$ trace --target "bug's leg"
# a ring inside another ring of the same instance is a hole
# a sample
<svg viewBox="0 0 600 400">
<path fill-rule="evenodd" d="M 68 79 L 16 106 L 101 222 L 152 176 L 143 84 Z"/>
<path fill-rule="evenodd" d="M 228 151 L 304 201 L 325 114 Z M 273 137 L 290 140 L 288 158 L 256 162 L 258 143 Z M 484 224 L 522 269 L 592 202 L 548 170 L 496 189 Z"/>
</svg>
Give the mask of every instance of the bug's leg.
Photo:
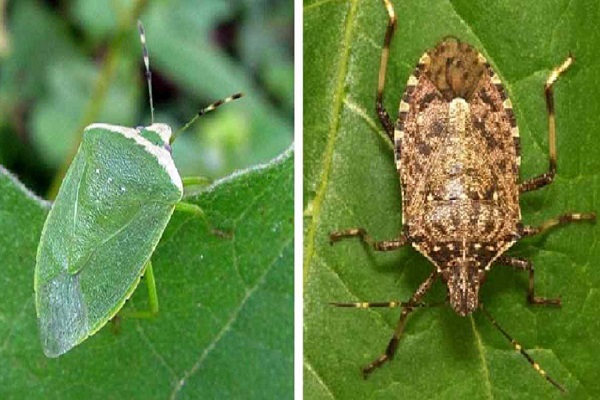
<svg viewBox="0 0 600 400">
<path fill-rule="evenodd" d="M 341 231 L 331 232 L 330 235 L 330 243 L 331 245 L 345 238 L 354 237 L 359 237 L 361 241 L 373 247 L 377 251 L 388 251 L 395 250 L 409 243 L 408 242 L 407 236 L 403 235 L 395 239 L 383 241 L 374 241 L 364 228 L 352 228 Z"/>
<path fill-rule="evenodd" d="M 186 177 L 182 178 L 182 181 L 184 188 L 193 187 L 197 186 L 202 187 L 210 185 L 212 182 L 212 180 L 208 178 L 200 176 L 195 176 L 193 177 Z"/>
<path fill-rule="evenodd" d="M 336 302 L 332 302 L 329 304 L 336 307 L 345 308 L 359 308 L 363 309 L 372 308 L 387 308 L 408 307 L 417 308 L 432 307 L 440 305 L 445 304 L 445 302 L 439 303 L 425 303 L 421 302 L 417 303 L 413 303 L 396 301 L 388 301 L 384 302 L 350 302 L 346 303 Z"/>
<path fill-rule="evenodd" d="M 378 117 L 392 143 L 394 139 L 394 126 L 390 117 L 383 104 L 383 96 L 387 66 L 389 57 L 390 45 L 396 26 L 396 19 L 393 6 L 390 0 L 383 0 L 389 17 L 381 57 L 378 80 L 378 84 L 376 100 L 376 109 Z"/>
<path fill-rule="evenodd" d="M 363 377 L 366 379 L 374 370 L 393 358 L 397 348 L 399 340 L 404 330 L 407 318 L 414 308 L 420 307 L 419 304 L 421 299 L 429 290 L 437 275 L 437 271 L 433 271 L 423 283 L 419 287 L 408 302 L 404 303 L 399 303 L 402 309 L 398 324 L 390 341 L 385 351 L 382 355 L 362 369 Z"/>
<path fill-rule="evenodd" d="M 195 204 L 181 201 L 175 205 L 175 210 L 193 215 L 201 218 L 205 223 L 209 229 L 211 233 L 217 236 L 224 237 L 230 237 L 231 234 L 218 229 L 214 228 L 206 216 L 202 208 Z"/>
<path fill-rule="evenodd" d="M 521 355 L 526 358 L 532 367 L 543 377 L 550 383 L 562 392 L 565 393 L 566 389 L 547 374 L 536 361 L 532 358 L 530 354 L 525 351 L 520 344 L 507 333 L 487 311 L 480 302 L 480 308 L 487 319 L 491 322 L 493 326 L 497 328 L 501 333 L 513 346 L 516 351 L 520 352 Z"/>
<path fill-rule="evenodd" d="M 595 224 L 596 220 L 596 214 L 593 212 L 589 213 L 576 213 L 564 214 L 552 219 L 546 221 L 540 225 L 536 226 L 524 225 L 519 228 L 519 233 L 521 237 L 542 234 L 555 227 L 560 226 L 566 225 L 572 222 L 581 221 L 589 221 Z"/>
<path fill-rule="evenodd" d="M 549 153 L 549 168 L 548 172 L 536 177 L 526 180 L 519 185 L 520 192 L 526 192 L 538 189 L 547 185 L 553 181 L 556 171 L 557 162 L 556 141 L 555 118 L 553 86 L 561 74 L 563 74 L 571 65 L 574 59 L 570 54 L 565 61 L 559 66 L 554 68 L 547 79 L 544 87 L 548 117 L 548 131 Z"/>
<path fill-rule="evenodd" d="M 146 282 L 148 293 L 149 310 L 143 311 L 125 311 L 121 314 L 125 317 L 130 318 L 151 318 L 158 314 L 159 308 L 157 291 L 156 290 L 156 286 L 151 260 L 146 264 L 145 271 L 143 277 Z"/>
<path fill-rule="evenodd" d="M 148 291 L 149 301 L 150 307 L 150 311 L 153 315 L 158 313 L 159 309 L 158 297 L 157 293 L 155 280 L 153 272 L 153 269 L 151 261 L 148 262 L 144 276 L 147 285 Z"/>
<path fill-rule="evenodd" d="M 195 204 L 191 203 L 184 202 L 180 202 L 175 205 L 175 210 L 182 212 L 191 214 L 197 216 L 206 220 L 206 217 L 204 212 L 201 207 Z"/>
<path fill-rule="evenodd" d="M 182 182 L 184 190 L 183 199 L 188 198 L 199 193 L 202 190 L 214 182 L 212 180 L 205 177 L 199 176 L 194 176 L 192 177 L 183 177 Z"/>
<path fill-rule="evenodd" d="M 120 334 L 121 330 L 121 319 L 118 313 L 112 318 L 110 320 L 112 333 L 115 335 L 116 335 Z"/>
<path fill-rule="evenodd" d="M 561 306 L 561 301 L 560 297 L 556 298 L 551 298 L 539 297 L 535 295 L 534 280 L 534 266 L 532 262 L 525 259 L 503 255 L 497 259 L 496 264 L 511 266 L 518 269 L 528 271 L 529 273 L 528 299 L 529 303 L 537 305 Z"/>
</svg>

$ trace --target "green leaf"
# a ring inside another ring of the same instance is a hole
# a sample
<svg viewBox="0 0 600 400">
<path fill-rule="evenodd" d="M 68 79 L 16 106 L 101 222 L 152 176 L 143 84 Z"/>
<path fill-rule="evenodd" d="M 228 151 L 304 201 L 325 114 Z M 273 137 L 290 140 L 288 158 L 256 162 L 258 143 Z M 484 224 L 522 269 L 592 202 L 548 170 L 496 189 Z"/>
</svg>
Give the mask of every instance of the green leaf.
<svg viewBox="0 0 600 400">
<path fill-rule="evenodd" d="M 479 312 L 463 319 L 446 306 L 416 311 L 410 316 L 395 358 L 364 382 L 359 369 L 383 353 L 399 318 L 399 309 L 362 310 L 333 308 L 327 302 L 407 300 L 431 271 L 432 264 L 410 247 L 392 253 L 376 253 L 354 240 L 328 246 L 328 233 L 341 228 L 364 227 L 378 240 L 397 238 L 401 229 L 400 188 L 391 150 L 375 113 L 375 97 L 380 58 L 387 19 L 382 1 L 304 2 L 304 60 L 309 60 L 304 69 L 304 199 L 305 203 L 304 318 L 304 383 L 306 399 L 410 398 L 415 399 L 498 398 L 531 399 L 565 398 L 525 361 Z M 577 62 L 555 85 L 558 141 L 558 174 L 552 186 L 522 196 L 523 223 L 537 224 L 568 211 L 598 211 L 600 154 L 595 131 L 600 99 L 593 86 L 600 72 L 598 61 L 600 34 L 594 23 L 600 16 L 600 6 L 584 1 L 521 2 L 513 0 L 491 2 L 394 0 L 398 24 L 392 44 L 385 97 L 386 107 L 394 116 L 408 78 L 421 54 L 449 34 L 472 44 L 483 52 L 505 83 L 516 112 L 522 139 L 522 178 L 544 173 L 548 163 L 547 120 L 542 86 L 549 72 L 572 51 Z M 479 297 L 499 323 L 522 344 L 551 376 L 567 387 L 571 398 L 598 398 L 600 393 L 595 357 L 600 351 L 598 312 L 600 308 L 598 261 L 600 254 L 597 225 L 574 224 L 515 245 L 508 253 L 528 258 L 536 265 L 536 290 L 542 296 L 562 296 L 563 309 L 528 306 L 526 299 L 528 274 L 500 266 L 491 271 Z M 447 291 L 439 281 L 426 299 L 442 301 Z"/>
<path fill-rule="evenodd" d="M 118 398 L 144 399 L 187 398 L 290 398 L 293 388 L 293 153 L 291 149 L 271 163 L 235 174 L 216 183 L 189 201 L 202 206 L 213 226 L 229 234 L 226 238 L 210 233 L 202 220 L 182 213 L 174 214 L 153 257 L 153 263 L 161 311 L 156 318 L 145 320 L 121 318 L 58 359 L 48 359 L 43 354 L 38 334 L 32 285 L 37 241 L 49 206 L 33 196 L 3 169 L 0 170 L 0 251 L 2 273 L 0 284 L 3 300 L 0 304 L 0 398 L 84 398 L 95 399 Z M 147 290 L 142 282 L 125 308 L 147 309 Z"/>
</svg>

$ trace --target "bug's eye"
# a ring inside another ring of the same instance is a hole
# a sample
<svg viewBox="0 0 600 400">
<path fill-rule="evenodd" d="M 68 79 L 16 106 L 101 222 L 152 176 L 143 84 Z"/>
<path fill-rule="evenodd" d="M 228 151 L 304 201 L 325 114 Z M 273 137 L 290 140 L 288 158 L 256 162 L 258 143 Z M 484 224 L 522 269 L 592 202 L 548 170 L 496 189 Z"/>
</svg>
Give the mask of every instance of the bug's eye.
<svg viewBox="0 0 600 400">
<path fill-rule="evenodd" d="M 138 133 L 142 133 L 141 132 L 144 128 L 144 126 L 140 125 L 136 126 L 135 128 Z"/>
<path fill-rule="evenodd" d="M 170 153 L 172 153 L 172 148 L 170 144 L 166 143 L 165 145 L 164 143 L 164 148 Z"/>
</svg>

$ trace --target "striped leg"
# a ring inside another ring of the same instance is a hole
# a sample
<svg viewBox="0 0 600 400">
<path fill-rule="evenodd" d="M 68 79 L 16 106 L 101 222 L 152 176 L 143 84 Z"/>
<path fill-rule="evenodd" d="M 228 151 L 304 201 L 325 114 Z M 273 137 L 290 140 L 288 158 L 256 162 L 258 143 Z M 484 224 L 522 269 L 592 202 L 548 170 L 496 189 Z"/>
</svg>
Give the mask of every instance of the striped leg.
<svg viewBox="0 0 600 400">
<path fill-rule="evenodd" d="M 389 49 L 396 25 L 396 18 L 391 0 L 383 0 L 389 17 L 388 24 L 386 31 L 383 48 L 381 56 L 380 66 L 378 80 L 378 84 L 376 100 L 376 109 L 378 117 L 391 141 L 393 142 L 394 130 L 394 126 L 383 104 L 383 96 L 387 66 L 389 57 Z"/>
<path fill-rule="evenodd" d="M 531 236 L 544 233 L 553 228 L 557 226 L 561 226 L 577 221 L 589 221 L 595 224 L 596 220 L 596 214 L 592 212 L 593 213 L 578 213 L 564 214 L 557 217 L 549 220 L 543 223 L 539 226 L 533 226 L 525 225 L 521 227 L 519 233 L 521 237 L 527 236 Z"/>
<path fill-rule="evenodd" d="M 374 370 L 383 365 L 387 361 L 392 359 L 397 349 L 399 340 L 404 330 L 407 318 L 414 308 L 419 307 L 420 301 L 424 295 L 428 292 L 432 284 L 437 277 L 437 271 L 433 271 L 423 283 L 419 287 L 408 302 L 397 304 L 402 307 L 402 309 L 398 324 L 390 341 L 384 353 L 375 360 L 362 369 L 363 377 L 366 379 Z"/>
<path fill-rule="evenodd" d="M 531 226 L 527 225 L 523 226 L 519 229 L 520 236 L 531 236 L 544 233 L 553 228 L 558 226 L 562 226 L 577 221 L 589 221 L 595 223 L 596 219 L 595 213 L 573 213 L 571 214 L 564 214 L 549 220 L 538 226 Z M 529 271 L 529 277 L 528 300 L 531 304 L 560 306 L 561 302 L 560 298 L 545 298 L 535 296 L 534 285 L 534 266 L 530 261 L 513 257 L 506 256 L 502 256 L 495 262 L 498 264 L 508 265 L 523 270 Z"/>
<path fill-rule="evenodd" d="M 509 256 L 502 256 L 497 259 L 496 264 L 506 265 L 514 267 L 518 269 L 528 271 L 529 275 L 528 300 L 530 304 L 539 305 L 547 305 L 561 307 L 561 301 L 560 297 L 556 298 L 548 298 L 535 296 L 534 281 L 534 267 L 532 262 L 528 260 Z"/>
<path fill-rule="evenodd" d="M 374 308 L 390 308 L 405 307 L 418 308 L 431 307 L 440 305 L 445 304 L 445 302 L 439 303 L 422 303 L 424 302 L 415 303 L 395 301 L 388 301 L 384 302 L 353 302 L 345 303 L 333 302 L 329 304 L 336 307 L 345 308 L 359 308 L 363 309 Z"/>
<path fill-rule="evenodd" d="M 483 313 L 486 317 L 501 333 L 508 341 L 512 344 L 516 351 L 520 352 L 523 357 L 525 357 L 532 367 L 543 377 L 550 383 L 562 392 L 565 393 L 566 389 L 547 374 L 535 360 L 523 349 L 521 345 L 506 332 L 487 311 L 480 302 L 480 308 Z"/>
<path fill-rule="evenodd" d="M 536 177 L 526 180 L 519 185 L 520 192 L 526 192 L 538 189 L 547 185 L 553 181 L 556 171 L 557 162 L 556 141 L 555 118 L 553 86 L 561 74 L 563 74 L 571 65 L 574 58 L 570 55 L 560 66 L 555 67 L 547 79 L 544 87 L 545 93 L 548 116 L 548 131 L 549 153 L 549 168 L 548 172 Z"/>
<path fill-rule="evenodd" d="M 409 243 L 406 236 L 403 235 L 396 239 L 384 241 L 374 241 L 364 228 L 353 228 L 347 230 L 332 232 L 330 234 L 330 243 L 331 245 L 345 238 L 354 237 L 358 237 L 365 243 L 372 247 L 377 251 L 388 251 L 395 250 Z"/>
</svg>

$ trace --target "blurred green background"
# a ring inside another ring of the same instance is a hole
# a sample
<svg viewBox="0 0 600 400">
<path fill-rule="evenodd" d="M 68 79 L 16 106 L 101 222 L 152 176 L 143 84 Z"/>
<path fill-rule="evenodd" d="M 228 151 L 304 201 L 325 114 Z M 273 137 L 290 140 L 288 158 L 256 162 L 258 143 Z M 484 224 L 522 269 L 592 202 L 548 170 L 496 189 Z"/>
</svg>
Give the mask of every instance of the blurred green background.
<svg viewBox="0 0 600 400">
<path fill-rule="evenodd" d="M 145 27 L 153 79 L 155 121 L 169 124 L 176 131 L 204 105 L 242 90 L 246 97 L 205 116 L 178 138 L 173 147 L 174 158 L 182 176 L 199 175 L 215 178 L 226 175 L 234 170 L 271 159 L 286 148 L 293 139 L 293 0 L 242 0 L 220 1 L 198 0 L 52 0 L 0 0 L 0 163 L 16 174 L 26 185 L 43 197 L 51 197 L 78 145 L 83 128 L 89 123 L 100 122 L 129 126 L 150 125 L 150 113 L 136 20 L 141 18 Z"/>
</svg>

